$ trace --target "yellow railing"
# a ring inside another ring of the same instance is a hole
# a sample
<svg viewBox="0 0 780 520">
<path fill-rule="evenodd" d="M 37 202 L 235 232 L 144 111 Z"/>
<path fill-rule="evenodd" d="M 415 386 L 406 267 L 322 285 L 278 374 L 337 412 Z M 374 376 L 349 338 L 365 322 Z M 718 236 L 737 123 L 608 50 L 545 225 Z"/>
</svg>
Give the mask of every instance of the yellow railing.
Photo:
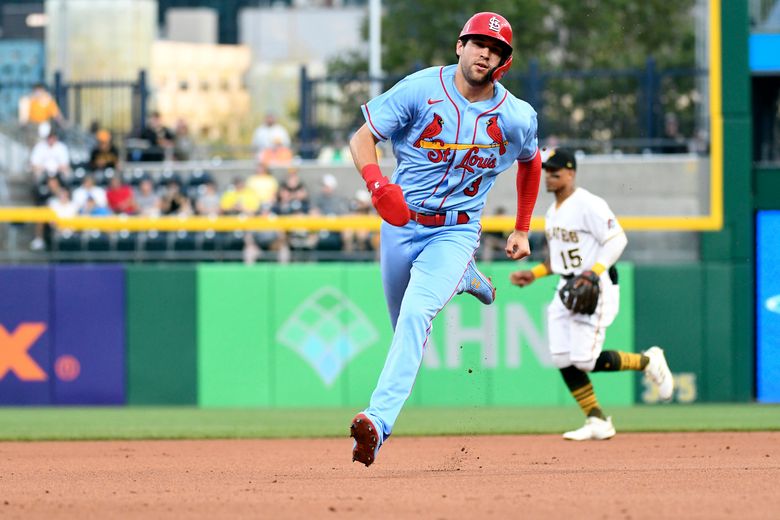
<svg viewBox="0 0 780 520">
<path fill-rule="evenodd" d="M 222 216 L 214 217 L 192 216 L 188 217 L 166 216 L 156 218 L 125 216 L 59 218 L 51 209 L 43 207 L 0 208 L 0 222 L 54 222 L 58 227 L 76 230 L 126 231 L 142 231 L 146 230 L 173 231 L 185 230 L 190 231 L 278 230 L 285 231 L 305 229 L 338 231 L 348 229 L 378 230 L 381 222 L 377 216 L 361 216 L 355 215 L 336 217 L 298 216 L 258 217 Z M 621 224 L 626 231 L 709 231 L 719 229 L 721 223 L 709 216 L 617 216 Z M 506 232 L 512 230 L 515 222 L 514 217 L 502 216 L 487 216 L 482 218 L 482 230 L 490 232 Z M 534 217 L 531 224 L 532 231 L 544 230 L 544 218 Z"/>
</svg>

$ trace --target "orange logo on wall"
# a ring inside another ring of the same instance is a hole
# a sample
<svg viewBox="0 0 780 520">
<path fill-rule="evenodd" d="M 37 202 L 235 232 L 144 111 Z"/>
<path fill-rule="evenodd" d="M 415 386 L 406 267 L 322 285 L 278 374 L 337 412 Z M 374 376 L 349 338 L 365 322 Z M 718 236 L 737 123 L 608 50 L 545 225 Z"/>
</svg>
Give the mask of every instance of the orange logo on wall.
<svg viewBox="0 0 780 520">
<path fill-rule="evenodd" d="M 28 351 L 47 328 L 45 323 L 21 323 L 12 334 L 10 333 L 0 324 L 0 381 L 4 378 L 9 371 L 13 371 L 21 381 L 47 381 L 47 375 L 34 359 L 29 355 Z"/>
</svg>

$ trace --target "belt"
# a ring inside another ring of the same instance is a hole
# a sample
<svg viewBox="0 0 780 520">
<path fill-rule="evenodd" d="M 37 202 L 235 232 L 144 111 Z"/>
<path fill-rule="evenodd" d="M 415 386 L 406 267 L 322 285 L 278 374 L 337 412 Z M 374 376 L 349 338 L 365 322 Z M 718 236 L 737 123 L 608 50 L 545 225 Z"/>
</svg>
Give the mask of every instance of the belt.
<svg viewBox="0 0 780 520">
<path fill-rule="evenodd" d="M 411 220 L 428 227 L 437 227 L 446 225 L 446 221 L 447 213 L 423 214 L 410 210 L 410 216 Z M 468 223 L 470 219 L 468 213 L 464 212 L 458 212 L 456 222 L 453 224 L 463 224 Z"/>
</svg>

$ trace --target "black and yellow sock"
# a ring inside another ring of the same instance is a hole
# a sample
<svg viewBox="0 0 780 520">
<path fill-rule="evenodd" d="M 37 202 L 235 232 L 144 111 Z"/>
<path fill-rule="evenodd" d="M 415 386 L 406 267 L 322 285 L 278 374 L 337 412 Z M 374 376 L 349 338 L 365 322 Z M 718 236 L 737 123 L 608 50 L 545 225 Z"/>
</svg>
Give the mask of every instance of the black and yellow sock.
<svg viewBox="0 0 780 520">
<path fill-rule="evenodd" d="M 624 370 L 643 371 L 649 362 L 649 358 L 643 354 L 618 351 L 611 350 L 602 352 L 596 362 L 593 372 L 606 371 L 619 371 Z"/>
<path fill-rule="evenodd" d="M 605 420 L 606 418 L 598 403 L 592 384 L 587 373 L 573 366 L 569 366 L 560 370 L 564 380 L 571 393 L 586 416 L 591 417 L 595 416 Z"/>
</svg>

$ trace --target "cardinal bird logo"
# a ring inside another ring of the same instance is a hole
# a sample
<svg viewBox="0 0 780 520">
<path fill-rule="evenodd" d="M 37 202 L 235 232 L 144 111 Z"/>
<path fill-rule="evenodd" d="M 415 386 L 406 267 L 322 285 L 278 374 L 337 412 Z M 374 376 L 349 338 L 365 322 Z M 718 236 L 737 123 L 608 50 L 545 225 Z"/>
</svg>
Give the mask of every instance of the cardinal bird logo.
<svg viewBox="0 0 780 520">
<path fill-rule="evenodd" d="M 506 151 L 505 143 L 502 131 L 497 122 L 498 116 L 492 116 L 487 122 L 487 128 L 486 128 L 488 136 L 493 140 L 493 142 L 499 145 L 499 155 L 503 155 Z"/>
<path fill-rule="evenodd" d="M 427 125 L 420 135 L 418 139 L 414 142 L 413 147 L 420 148 L 423 140 L 427 140 L 432 138 L 438 135 L 442 130 L 443 123 L 443 119 L 438 114 L 434 113 L 433 116 L 433 121 Z"/>
</svg>

